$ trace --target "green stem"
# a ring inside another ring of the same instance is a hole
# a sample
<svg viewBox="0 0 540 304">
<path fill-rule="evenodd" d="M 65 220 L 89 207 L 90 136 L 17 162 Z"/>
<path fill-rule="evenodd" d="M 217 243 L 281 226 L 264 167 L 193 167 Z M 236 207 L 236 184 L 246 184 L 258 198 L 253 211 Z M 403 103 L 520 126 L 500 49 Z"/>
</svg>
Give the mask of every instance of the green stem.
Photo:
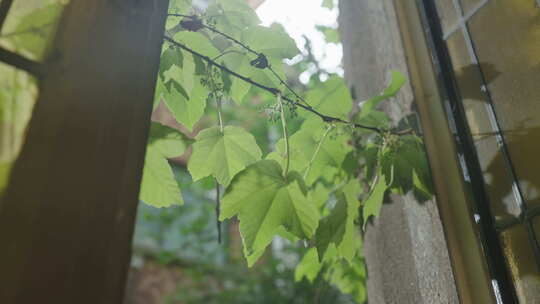
<svg viewBox="0 0 540 304">
<path fill-rule="evenodd" d="M 281 93 L 277 93 L 277 99 L 280 109 L 281 118 L 284 137 L 285 141 L 286 159 L 286 165 L 284 173 L 284 177 L 286 178 L 287 177 L 290 163 L 290 155 L 289 138 L 287 129 L 287 125 L 283 103 Z"/>
<path fill-rule="evenodd" d="M 333 127 L 331 124 L 326 130 L 323 135 L 318 144 L 315 151 L 314 152 L 311 159 L 310 160 L 308 166 L 305 171 L 303 176 L 304 180 L 306 179 L 313 164 L 327 136 Z"/>
<path fill-rule="evenodd" d="M 207 69 L 207 75 L 209 79 L 211 88 L 212 94 L 216 103 L 217 112 L 220 131 L 223 135 L 224 130 L 224 126 L 222 114 L 222 104 L 221 100 L 218 96 L 217 89 L 213 79 L 212 69 L 213 67 L 210 63 Z"/>
<path fill-rule="evenodd" d="M 222 105 L 221 100 L 216 97 L 217 111 L 219 123 L 220 131 L 222 134 L 224 131 L 224 125 L 222 115 Z"/>
</svg>

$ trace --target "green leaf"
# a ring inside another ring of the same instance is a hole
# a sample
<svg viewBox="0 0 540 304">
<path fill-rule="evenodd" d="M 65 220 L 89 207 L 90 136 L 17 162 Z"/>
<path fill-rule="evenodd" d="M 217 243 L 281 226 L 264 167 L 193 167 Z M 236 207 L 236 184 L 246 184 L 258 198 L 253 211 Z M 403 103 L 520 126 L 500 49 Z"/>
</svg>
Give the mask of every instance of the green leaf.
<svg viewBox="0 0 540 304">
<path fill-rule="evenodd" d="M 329 9 L 333 9 L 334 7 L 334 0 L 323 0 L 322 6 Z"/>
<path fill-rule="evenodd" d="M 230 17 L 229 19 L 235 20 L 234 24 L 240 26 L 244 25 L 245 26 L 259 24 L 260 20 L 254 10 L 249 6 L 245 0 L 216 0 L 223 10 L 225 15 Z"/>
<path fill-rule="evenodd" d="M 286 33 L 282 25 L 275 23 L 269 27 L 259 26 L 254 26 L 250 27 L 242 33 L 242 41 L 250 47 L 258 52 L 262 53 L 268 57 L 280 59 L 287 58 L 292 58 L 297 55 L 299 51 L 294 40 Z"/>
<path fill-rule="evenodd" d="M 317 183 L 311 190 L 308 194 L 309 200 L 313 202 L 318 208 L 320 210 L 327 210 L 327 208 L 325 208 L 327 202 L 330 196 L 330 190 L 326 189 L 322 184 L 323 183 Z M 327 214 L 322 214 L 325 215 Z"/>
<path fill-rule="evenodd" d="M 220 220 L 224 220 L 236 215 L 240 221 L 240 231 L 244 242 L 246 258 L 250 267 L 256 261 L 252 256 L 264 249 L 272 240 L 282 226 L 289 232 L 301 239 L 308 239 L 312 237 L 317 227 L 320 216 L 316 206 L 307 199 L 302 180 L 298 173 L 291 171 L 287 177 L 283 177 L 280 165 L 272 160 L 263 160 L 252 165 L 235 177 L 223 199 Z"/>
<path fill-rule="evenodd" d="M 395 144 L 382 150 L 380 160 L 380 166 L 385 177 L 389 188 L 400 194 L 404 194 L 414 189 L 426 199 L 431 198 L 431 178 L 426 155 L 420 138 L 408 135 L 398 138 Z"/>
<path fill-rule="evenodd" d="M 174 40 L 183 44 L 195 51 L 208 57 L 213 58 L 219 56 L 220 52 L 214 47 L 212 43 L 207 37 L 202 34 L 198 32 L 183 31 L 176 33 L 173 37 Z"/>
<path fill-rule="evenodd" d="M 176 181 L 171 168 L 166 158 L 158 152 L 152 149 L 148 148 L 145 159 L 145 163 L 143 171 L 143 179 L 141 185 L 140 196 L 140 200 L 149 205 L 156 207 L 168 207 L 174 205 L 182 205 L 183 201 L 180 189 Z"/>
<path fill-rule="evenodd" d="M 235 175 L 249 165 L 257 161 L 261 158 L 262 153 L 253 136 L 242 128 L 231 126 L 227 126 L 221 134 L 219 127 L 208 128 L 202 131 L 196 136 L 196 142 L 193 146 L 193 153 L 188 164 L 188 168 L 194 181 L 210 175 L 214 176 L 220 184 L 227 186 Z"/>
<path fill-rule="evenodd" d="M 335 28 L 330 27 L 321 25 L 316 25 L 316 29 L 321 32 L 324 36 L 327 43 L 340 43 L 341 41 L 339 33 L 337 29 Z"/>
<path fill-rule="evenodd" d="M 60 15 L 64 8 L 62 4 L 55 2 L 36 9 L 34 9 L 35 5 L 31 5 L 26 7 L 22 6 L 19 10 L 24 10 L 31 8 L 32 10 L 18 19 L 18 23 L 14 28 L 10 26 L 6 25 L 3 30 L 3 34 L 10 34 L 5 38 L 0 38 L 0 40 L 7 41 L 11 49 L 19 51 L 23 51 L 26 55 L 32 59 L 41 60 L 45 54 L 48 45 L 54 33 Z M 17 13 L 14 10 L 13 14 Z"/>
<path fill-rule="evenodd" d="M 198 81 L 195 84 L 193 89 L 190 93 L 189 99 L 185 97 L 185 95 L 178 91 L 176 86 L 171 86 L 170 91 L 165 90 L 164 100 L 167 107 L 171 112 L 177 121 L 192 131 L 194 125 L 198 122 L 203 115 L 206 107 L 206 103 L 209 92 L 210 91 Z"/>
<path fill-rule="evenodd" d="M 192 8 L 192 1 L 190 0 L 170 0 L 169 5 L 169 12 L 172 13 L 190 14 L 189 10 Z"/>
<path fill-rule="evenodd" d="M 307 185 L 311 185 L 321 177 L 330 182 L 338 172 L 348 152 L 352 150 L 351 146 L 347 145 L 348 135 L 342 134 L 337 135 L 329 134 L 319 146 L 325 130 L 321 125 L 310 123 L 313 121 L 306 121 L 300 130 L 290 136 L 290 156 L 292 169 L 304 174 L 308 168 L 312 159 L 311 166 L 305 179 Z M 276 153 L 270 154 L 269 158 L 277 161 L 283 164 L 285 160 L 284 140 L 279 140 L 276 146 Z"/>
<path fill-rule="evenodd" d="M 156 122 L 152 122 L 149 135 L 148 144 L 149 148 L 156 151 L 161 155 L 168 158 L 177 157 L 182 155 L 185 151 L 187 147 L 191 142 L 191 140 L 186 138 L 184 134 L 181 133 L 177 130 L 167 126 L 161 124 Z"/>
<path fill-rule="evenodd" d="M 363 217 L 364 227 L 366 226 L 368 219 L 372 216 L 378 217 L 384 200 L 384 196 L 388 186 L 387 186 L 385 177 L 379 172 L 376 177 L 375 184 L 369 196 L 363 204 Z"/>
<path fill-rule="evenodd" d="M 310 248 L 304 255 L 299 263 L 295 269 L 295 281 L 297 282 L 301 281 L 305 277 L 311 284 L 315 279 L 322 268 L 322 264 L 319 260 L 317 252 L 315 248 Z"/>
<path fill-rule="evenodd" d="M 189 142 L 184 135 L 172 128 L 153 122 L 150 130 L 149 139 L 143 172 L 143 178 L 141 184 L 140 199 L 147 204 L 156 207 L 167 207 L 173 205 L 179 205 L 183 204 L 182 195 L 171 168 L 168 162 L 167 158 L 176 157 L 183 154 Z"/>
<path fill-rule="evenodd" d="M 274 77 L 268 69 L 257 69 L 250 65 L 251 58 L 244 53 L 246 52 L 236 48 L 232 48 L 228 51 L 235 51 L 224 56 L 220 59 L 226 67 L 261 84 L 272 87 L 276 87 L 280 85 L 280 81 Z M 237 104 L 241 103 L 251 85 L 240 79 L 234 77 L 230 79 L 232 80 L 231 90 L 229 94 Z M 284 80 L 283 65 L 280 60 L 270 59 L 272 67 L 280 77 Z"/>
<path fill-rule="evenodd" d="M 164 84 L 162 78 L 158 76 L 156 84 L 154 101 L 153 104 L 153 108 L 151 109 L 155 110 L 158 107 L 162 100 L 168 93 L 167 89 Z"/>
<path fill-rule="evenodd" d="M 206 9 L 206 15 L 211 16 L 215 23 L 216 28 L 238 39 L 243 31 L 246 27 L 259 24 L 260 20 L 254 10 L 248 6 L 246 1 L 242 0 L 218 0 Z"/>
<path fill-rule="evenodd" d="M 327 115 L 346 119 L 352 108 L 352 99 L 350 95 L 350 92 L 342 78 L 337 76 L 333 76 L 326 81 L 318 85 L 307 93 L 306 98 L 307 102 L 314 108 L 321 113 Z M 316 119 L 320 121 L 320 119 L 311 113 L 304 111 L 298 113 L 307 119 Z"/>
<path fill-rule="evenodd" d="M 330 270 L 327 276 L 327 280 L 334 285 L 343 293 L 352 295 L 353 299 L 358 303 L 363 303 L 367 300 L 365 270 L 365 264 L 361 257 L 357 255 L 353 262 L 349 263 L 342 261 L 337 261 L 328 267 Z"/>
<path fill-rule="evenodd" d="M 399 91 L 406 81 L 405 76 L 401 72 L 397 71 L 391 71 L 391 77 L 390 82 L 386 88 L 384 89 L 382 93 L 367 100 L 362 103 L 359 118 L 362 118 L 366 116 L 374 109 L 383 101 L 390 98 L 395 96 Z"/>
<path fill-rule="evenodd" d="M 381 128 L 386 128 L 387 130 L 390 126 L 390 121 L 391 121 L 388 115 L 384 112 L 376 110 L 371 110 L 370 112 L 362 116 L 357 116 L 355 120 L 355 122 L 368 126 L 373 126 Z"/>
<path fill-rule="evenodd" d="M 352 180 L 337 193 L 338 201 L 331 213 L 328 217 L 322 219 L 315 235 L 315 243 L 317 248 L 319 259 L 322 260 L 330 244 L 335 244 L 339 255 L 348 261 L 352 261 L 356 249 L 355 245 L 356 233 L 356 228 L 354 223 L 358 216 L 358 211 L 360 204 L 357 198 L 361 191 L 360 185 L 357 180 Z"/>
<path fill-rule="evenodd" d="M 181 68 L 182 68 L 183 64 L 183 55 L 181 51 L 179 50 L 180 49 L 167 47 L 163 52 L 160 59 L 160 63 L 159 72 L 160 76 L 164 76 L 164 73 L 170 69 L 172 65 L 176 65 Z"/>
</svg>

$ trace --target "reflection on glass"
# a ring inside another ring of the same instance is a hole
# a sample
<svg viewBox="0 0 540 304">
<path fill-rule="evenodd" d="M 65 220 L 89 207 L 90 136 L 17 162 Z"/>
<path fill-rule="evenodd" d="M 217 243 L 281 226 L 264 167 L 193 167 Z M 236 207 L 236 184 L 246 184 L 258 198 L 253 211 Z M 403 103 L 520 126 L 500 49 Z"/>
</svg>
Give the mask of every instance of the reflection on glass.
<svg viewBox="0 0 540 304">
<path fill-rule="evenodd" d="M 461 2 L 461 6 L 463 10 L 464 15 L 468 15 L 479 9 L 486 1 L 487 0 L 458 0 Z M 449 0 L 451 1 L 453 0 Z"/>
<path fill-rule="evenodd" d="M 15 0 L 9 12 L 4 25 L 0 33 L 0 46 L 34 60 L 42 60 L 50 43 L 55 31 L 59 17 L 68 0 Z"/>
<path fill-rule="evenodd" d="M 471 57 L 466 47 L 462 31 L 457 31 L 447 40 L 447 44 L 455 74 L 457 83 L 462 101 L 483 172 L 487 191 L 490 197 L 491 209 L 497 221 L 505 221 L 519 216 L 521 211 L 514 196 L 506 191 L 512 186 L 512 179 L 498 145 L 495 130 L 490 121 L 486 107 L 485 94 L 481 91 L 482 81 L 478 65 L 471 64 Z M 487 79 L 488 82 L 494 79 Z"/>
<path fill-rule="evenodd" d="M 501 233 L 501 237 L 502 243 L 510 273 L 513 279 L 517 295 L 520 303 L 538 303 L 538 295 L 540 295 L 540 273 L 534 257 L 533 251 L 525 226 L 519 225 L 511 228 Z"/>
<path fill-rule="evenodd" d="M 25 72 L 16 69 L 7 65 L 0 63 L 0 197 L 6 185 L 10 169 L 20 150 L 24 138 L 25 132 L 38 92 L 36 83 L 34 78 Z"/>
<path fill-rule="evenodd" d="M 488 87 L 493 99 L 498 118 L 504 133 L 510 155 L 526 201 L 531 206 L 540 205 L 540 161 L 537 160 L 540 152 L 540 10 L 536 6 L 535 1 L 500 1 L 492 0 L 473 17 L 469 23 L 471 32 L 480 62 L 486 76 L 493 78 Z M 493 77 L 493 69 L 484 69 L 486 64 L 493 65 L 498 75 Z"/>
<path fill-rule="evenodd" d="M 436 5 L 438 14 L 440 19 L 443 30 L 445 33 L 451 29 L 451 28 L 457 24 L 458 20 L 456 11 L 454 6 L 451 0 L 435 0 Z"/>
</svg>

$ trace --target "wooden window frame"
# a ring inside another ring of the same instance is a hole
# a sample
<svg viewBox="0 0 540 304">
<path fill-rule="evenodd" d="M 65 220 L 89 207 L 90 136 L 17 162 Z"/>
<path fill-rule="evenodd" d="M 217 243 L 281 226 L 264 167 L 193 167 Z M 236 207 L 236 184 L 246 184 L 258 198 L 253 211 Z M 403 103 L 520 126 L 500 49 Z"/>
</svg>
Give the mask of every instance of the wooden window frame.
<svg viewBox="0 0 540 304">
<path fill-rule="evenodd" d="M 512 293 L 501 294 L 501 284 L 508 284 L 506 273 L 501 273 L 502 266 L 487 259 L 486 253 L 494 244 L 486 244 L 484 235 L 486 227 L 479 224 L 476 213 L 472 207 L 474 198 L 464 180 L 471 177 L 464 168 L 458 152 L 461 148 L 456 146 L 455 138 L 457 133 L 455 121 L 449 120 L 448 112 L 449 100 L 456 97 L 448 91 L 445 82 L 444 63 L 437 52 L 434 36 L 441 33 L 434 33 L 437 29 L 433 28 L 430 18 L 434 18 L 432 11 L 426 11 L 426 7 L 433 4 L 432 0 L 401 1 L 395 0 L 396 9 L 411 77 L 411 81 L 422 126 L 426 148 L 431 165 L 438 205 L 446 237 L 457 289 L 461 303 L 511 303 Z"/>
<path fill-rule="evenodd" d="M 20 155 L 15 163 L 0 209 L 0 303 L 32 304 L 37 303 L 79 304 L 122 303 L 131 254 L 131 244 L 151 114 L 155 83 L 158 71 L 168 0 L 77 0 L 70 3 L 63 13 L 53 45 L 55 58 L 38 65 L 43 74 L 40 80 L 40 92 Z M 0 6 L 7 9 L 12 0 L 4 0 Z M 14 54 L 0 51 L 0 60 Z"/>
</svg>

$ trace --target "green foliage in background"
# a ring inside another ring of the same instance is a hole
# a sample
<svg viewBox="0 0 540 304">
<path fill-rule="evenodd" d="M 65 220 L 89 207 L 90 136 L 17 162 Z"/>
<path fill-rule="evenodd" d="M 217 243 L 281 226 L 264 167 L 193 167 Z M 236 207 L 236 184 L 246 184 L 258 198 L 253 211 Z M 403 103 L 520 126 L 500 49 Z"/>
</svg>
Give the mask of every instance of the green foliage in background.
<svg viewBox="0 0 540 304">
<path fill-rule="evenodd" d="M 156 124 L 152 127 L 145 166 L 141 200 L 150 205 L 158 207 L 182 204 L 180 189 L 174 182 L 168 159 L 178 156 L 189 146 L 192 152 L 186 166 L 194 181 L 211 178 L 223 188 L 220 221 L 238 218 L 245 257 L 249 266 L 258 265 L 273 240 L 285 240 L 296 247 L 301 254 L 294 275 L 297 282 L 324 282 L 351 296 L 359 304 L 366 300 L 365 282 L 366 272 L 363 258 L 361 229 L 374 216 L 378 216 L 387 193 L 405 194 L 411 192 L 426 200 L 431 195 L 430 178 L 421 140 L 412 129 L 397 129 L 386 114 L 378 109 L 381 103 L 394 98 L 406 80 L 400 72 L 391 71 L 388 85 L 380 94 L 360 103 L 360 111 L 351 114 L 354 102 L 344 81 L 340 76 L 322 71 L 316 73 L 307 85 L 299 85 L 285 76 L 287 71 L 302 72 L 311 62 L 303 59 L 291 68 L 282 62 L 300 55 L 298 48 L 280 25 L 262 26 L 255 12 L 242 0 L 215 0 L 203 12 L 192 8 L 189 0 L 172 1 L 167 24 L 154 106 L 164 105 L 176 120 L 188 130 L 195 130 L 199 133 L 192 139 Z M 334 28 L 318 27 L 328 42 L 337 43 L 340 39 Z M 247 110 L 255 106 L 266 113 L 266 119 Z M 324 1 L 324 7 L 333 8 L 334 1 Z"/>
<path fill-rule="evenodd" d="M 0 63 L 0 198 L 7 185 L 11 168 L 18 155 L 24 139 L 26 128 L 31 116 L 32 110 L 38 96 L 38 86 L 35 78 L 29 74 L 5 64 Z M 14 1 L 0 33 L 0 46 L 4 48 L 34 60 L 42 60 L 47 53 L 49 45 L 53 37 L 59 17 L 67 1 L 63 0 L 26 0 L 24 1 Z"/>
</svg>

